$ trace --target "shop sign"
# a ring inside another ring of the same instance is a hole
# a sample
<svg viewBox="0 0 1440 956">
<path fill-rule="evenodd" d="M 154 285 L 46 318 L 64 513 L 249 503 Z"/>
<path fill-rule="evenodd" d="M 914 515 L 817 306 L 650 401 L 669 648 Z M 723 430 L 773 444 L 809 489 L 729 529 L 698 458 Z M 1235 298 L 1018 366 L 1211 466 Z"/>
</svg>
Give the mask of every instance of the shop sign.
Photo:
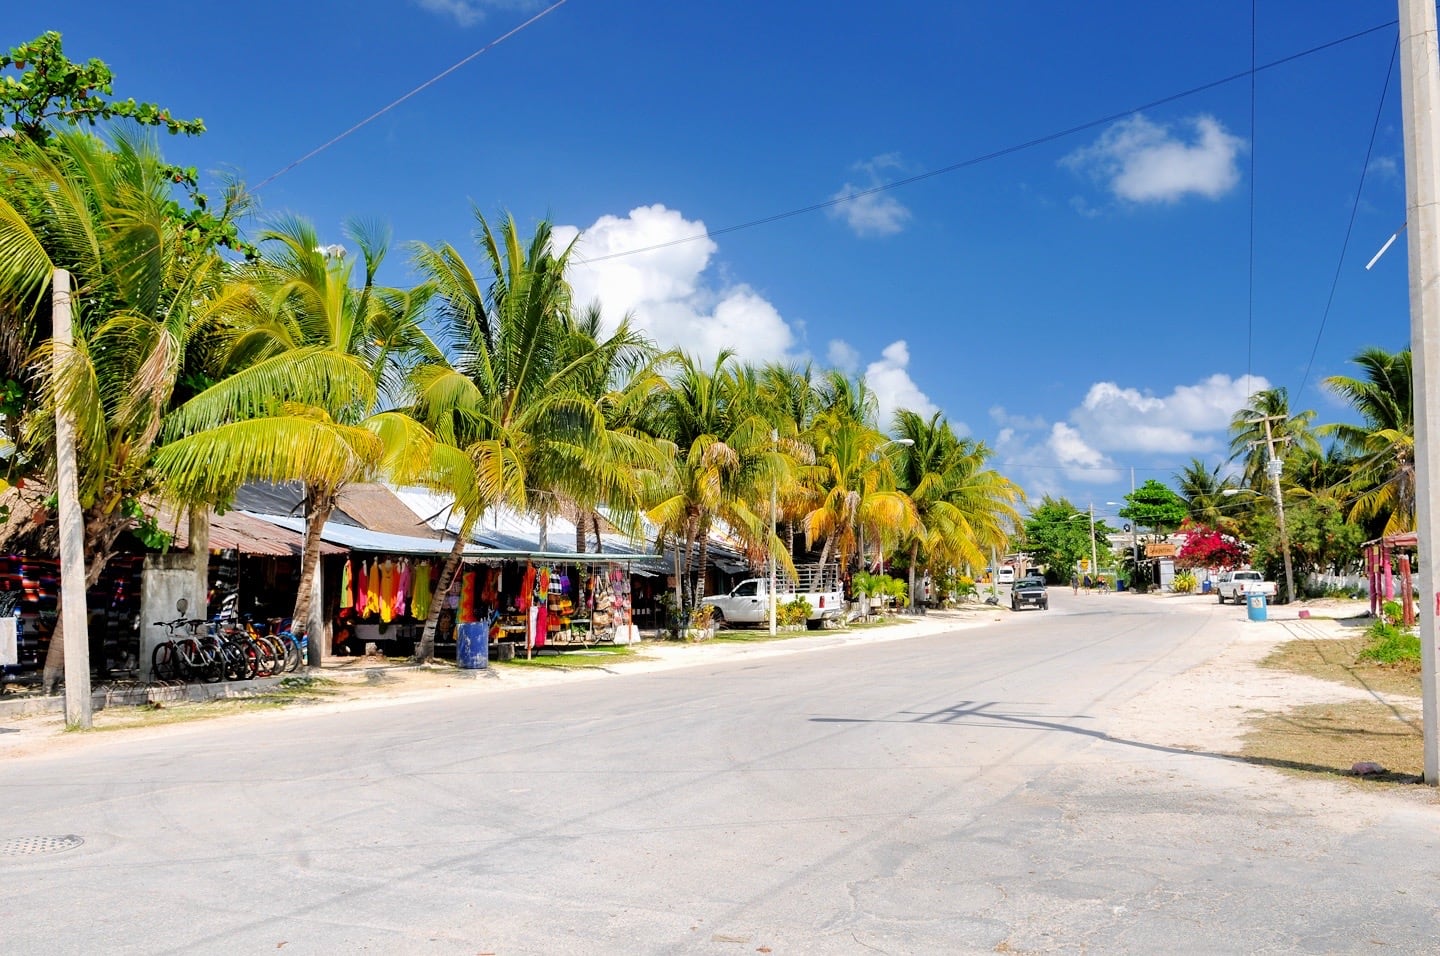
<svg viewBox="0 0 1440 956">
<path fill-rule="evenodd" d="M 1174 557 L 1178 554 L 1178 549 L 1176 545 L 1172 543 L 1156 542 L 1147 542 L 1145 545 L 1145 552 L 1148 558 L 1159 558 Z"/>
</svg>

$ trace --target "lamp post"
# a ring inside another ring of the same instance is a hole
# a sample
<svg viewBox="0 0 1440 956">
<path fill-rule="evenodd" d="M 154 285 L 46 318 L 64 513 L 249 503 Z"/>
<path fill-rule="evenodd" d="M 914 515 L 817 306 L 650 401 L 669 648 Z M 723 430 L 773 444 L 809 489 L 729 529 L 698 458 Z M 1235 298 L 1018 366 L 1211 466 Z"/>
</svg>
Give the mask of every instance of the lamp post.
<svg viewBox="0 0 1440 956">
<path fill-rule="evenodd" d="M 1098 563 L 1098 558 L 1094 520 L 1094 503 L 1090 502 L 1088 513 L 1091 543 L 1091 562 L 1092 574 L 1098 575 L 1099 570 Z M 1087 513 L 1077 513 L 1072 515 L 1070 520 L 1077 518 L 1086 517 Z"/>
<path fill-rule="evenodd" d="M 777 577 L 773 540 L 770 545 L 768 604 L 768 624 L 769 634 L 774 637 L 777 633 L 777 601 L 776 597 Z M 770 496 L 769 521 L 769 533 L 773 539 L 776 520 L 777 506 L 777 485 L 778 479 L 772 470 L 772 484 Z M 772 450 L 778 450 L 778 431 L 771 429 Z"/>
</svg>

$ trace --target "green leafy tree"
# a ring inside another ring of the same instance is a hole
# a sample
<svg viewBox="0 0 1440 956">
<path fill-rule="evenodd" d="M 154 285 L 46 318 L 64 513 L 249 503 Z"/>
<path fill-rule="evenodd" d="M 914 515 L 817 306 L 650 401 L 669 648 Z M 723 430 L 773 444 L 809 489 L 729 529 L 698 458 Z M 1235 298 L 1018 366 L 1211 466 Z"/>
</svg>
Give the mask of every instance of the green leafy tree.
<svg viewBox="0 0 1440 956">
<path fill-rule="evenodd" d="M 1290 542 L 1293 569 L 1302 580 L 1305 573 L 1343 573 L 1354 568 L 1360 557 L 1366 533 L 1362 527 L 1348 520 L 1344 507 L 1333 498 L 1307 498 L 1286 504 L 1287 530 Z M 1251 561 L 1271 578 L 1283 574 L 1283 559 L 1278 527 L 1273 509 L 1257 512 L 1249 530 L 1252 542 Z"/>
<path fill-rule="evenodd" d="M 1194 522 L 1219 528 L 1234 527 L 1235 523 L 1231 516 L 1230 499 L 1225 496 L 1226 491 L 1235 488 L 1234 482 L 1227 476 L 1222 476 L 1222 466 L 1207 467 L 1199 458 L 1192 458 L 1182 471 L 1174 476 L 1180 498 L 1184 501 L 1188 518 Z"/>
<path fill-rule="evenodd" d="M 1088 511 L 1082 511 L 1067 498 L 1056 498 L 1046 495 L 1024 522 L 1025 549 L 1032 555 L 1036 564 L 1046 567 L 1051 580 L 1067 579 L 1081 561 L 1089 561 L 1092 553 L 1092 543 Z M 1103 556 L 1106 551 L 1105 539 L 1114 531 L 1098 518 L 1095 523 L 1095 553 Z"/>
<path fill-rule="evenodd" d="M 1177 529 L 1187 516 L 1186 504 L 1174 491 L 1156 479 L 1149 479 L 1141 486 L 1125 496 L 1127 504 L 1117 512 L 1122 517 L 1128 519 L 1138 527 L 1148 529 L 1153 533 L 1166 534 Z"/>
<path fill-rule="evenodd" d="M 1277 457 L 1284 459 L 1297 451 L 1320 452 L 1320 446 L 1311 427 L 1316 412 L 1309 410 L 1292 414 L 1289 404 L 1288 392 L 1283 386 L 1255 392 L 1245 407 L 1235 413 L 1230 423 L 1230 444 L 1231 460 L 1243 462 L 1244 485 L 1257 488 L 1267 486 L 1267 463 L 1269 456 L 1269 446 L 1272 442 Z M 1266 421 L 1269 425 L 1268 442 Z"/>
</svg>

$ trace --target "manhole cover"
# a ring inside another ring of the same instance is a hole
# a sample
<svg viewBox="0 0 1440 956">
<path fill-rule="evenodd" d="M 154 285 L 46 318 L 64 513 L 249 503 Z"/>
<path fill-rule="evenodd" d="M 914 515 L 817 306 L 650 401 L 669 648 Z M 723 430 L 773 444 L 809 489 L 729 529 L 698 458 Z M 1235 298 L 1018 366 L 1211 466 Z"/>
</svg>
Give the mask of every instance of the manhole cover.
<svg viewBox="0 0 1440 956">
<path fill-rule="evenodd" d="M 84 839 L 76 835 L 63 835 L 61 836 L 33 836 L 13 838 L 0 841 L 0 856 L 22 856 L 55 853 L 79 847 L 84 843 Z"/>
</svg>

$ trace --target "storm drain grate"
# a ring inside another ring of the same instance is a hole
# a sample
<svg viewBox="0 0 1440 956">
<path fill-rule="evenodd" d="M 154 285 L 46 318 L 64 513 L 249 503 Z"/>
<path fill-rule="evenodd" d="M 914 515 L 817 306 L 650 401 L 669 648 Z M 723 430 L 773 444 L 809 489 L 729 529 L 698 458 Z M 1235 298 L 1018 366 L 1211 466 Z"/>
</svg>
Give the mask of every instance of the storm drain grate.
<svg viewBox="0 0 1440 956">
<path fill-rule="evenodd" d="M 33 836 L 13 838 L 0 841 L 0 857 L 13 856 L 26 856 L 61 852 L 81 846 L 84 842 L 83 838 L 73 834 L 57 836 Z"/>
</svg>

